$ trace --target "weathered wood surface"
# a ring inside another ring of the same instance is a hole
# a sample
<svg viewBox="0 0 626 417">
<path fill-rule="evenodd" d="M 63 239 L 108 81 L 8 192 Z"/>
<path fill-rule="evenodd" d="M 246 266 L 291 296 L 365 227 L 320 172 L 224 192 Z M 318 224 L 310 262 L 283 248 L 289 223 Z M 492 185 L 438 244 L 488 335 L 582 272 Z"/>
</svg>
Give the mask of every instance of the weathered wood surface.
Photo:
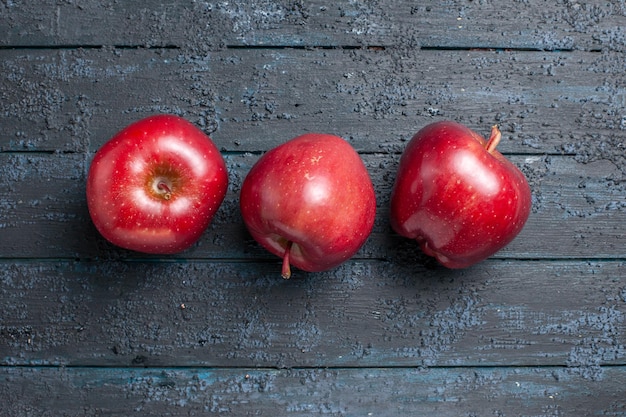
<svg viewBox="0 0 626 417">
<path fill-rule="evenodd" d="M 601 371 L 601 366 L 626 363 L 626 286 L 623 277 L 624 261 L 603 262 L 543 261 L 489 261 L 462 272 L 419 266 L 412 258 L 390 262 L 353 260 L 333 271 L 315 274 L 296 273 L 292 282 L 281 279 L 277 262 L 30 262 L 15 262 L 1 271 L 3 323 L 0 327 L 0 359 L 8 365 L 95 366 L 243 366 L 282 367 L 491 366 L 568 366 L 587 376 Z"/>
<path fill-rule="evenodd" d="M 413 134 L 424 125 L 440 118 L 455 119 L 486 135 L 494 122 L 500 125 L 505 137 L 500 149 L 506 153 L 543 154 L 585 154 L 606 146 L 622 149 L 614 155 L 624 154 L 622 133 L 626 128 L 623 53 L 580 53 L 413 50 L 400 48 L 385 50 L 349 50 L 233 49 L 196 56 L 177 50 L 160 49 L 32 50 L 0 50 L 0 120 L 6 128 L 0 150 L 94 152 L 123 125 L 156 112 L 178 113 L 202 127 L 222 150 L 255 152 L 276 145 L 304 131 L 326 131 L 349 139 L 360 152 L 400 152 Z"/>
<path fill-rule="evenodd" d="M 160 1 L 150 0 L 101 3 L 95 2 L 41 0 L 36 3 L 13 1 L 0 3 L 0 14 L 5 16 L 4 25 L 0 27 L 0 44 L 26 46 L 96 46 L 105 45 L 128 46 L 179 46 L 205 50 L 226 45 L 241 46 L 297 46 L 394 45 L 404 41 L 427 47 L 554 49 L 591 49 L 624 48 L 626 41 L 623 30 L 623 20 L 626 10 L 622 0 L 586 2 L 563 1 L 555 3 L 544 0 L 532 0 L 505 2 L 452 0 L 411 2 L 400 0 L 344 1 L 337 2 L 287 0 L 183 1 Z"/>
<path fill-rule="evenodd" d="M 517 368 L 431 369 L 396 368 L 392 369 L 294 369 L 290 370 L 256 369 L 142 369 L 112 368 L 96 370 L 90 368 L 0 369 L 0 377 L 8 381 L 0 390 L 7 401 L 4 405 L 5 415 L 69 416 L 129 415 L 154 416 L 224 415 L 231 416 L 323 415 L 340 416 L 435 416 L 442 417 L 508 415 L 539 416 L 623 416 L 625 412 L 623 396 L 624 367 L 606 368 L 604 380 L 600 382 L 582 378 L 562 368 L 538 369 Z"/>
<path fill-rule="evenodd" d="M 65 2 L 48 0 L 0 2 L 0 416 L 63 415 L 225 415 L 460 416 L 626 416 L 626 70 L 626 6 L 622 0 L 582 2 L 530 0 L 510 2 L 455 0 L 411 2 L 395 0 L 321 2 L 292 0 Z M 425 124 L 442 119 L 455 119 L 484 134 L 497 122 L 506 135 L 499 148 L 528 176 L 533 193 L 533 213 L 521 235 L 493 258 L 463 271 L 446 270 L 420 254 L 414 243 L 397 237 L 388 226 L 388 200 L 399 157 L 408 139 Z M 156 112 L 174 113 L 189 119 L 211 135 L 226 157 L 231 181 L 225 203 L 199 243 L 185 253 L 168 257 L 149 257 L 114 248 L 100 237 L 88 218 L 84 193 L 86 171 L 95 151 L 122 126 Z M 279 262 L 250 239 L 239 217 L 238 192 L 244 176 L 262 152 L 305 131 L 324 131 L 346 137 L 363 156 L 377 191 L 378 212 L 373 234 L 354 259 L 331 271 L 317 274 L 296 273 L 290 282 L 279 278 Z"/>
</svg>

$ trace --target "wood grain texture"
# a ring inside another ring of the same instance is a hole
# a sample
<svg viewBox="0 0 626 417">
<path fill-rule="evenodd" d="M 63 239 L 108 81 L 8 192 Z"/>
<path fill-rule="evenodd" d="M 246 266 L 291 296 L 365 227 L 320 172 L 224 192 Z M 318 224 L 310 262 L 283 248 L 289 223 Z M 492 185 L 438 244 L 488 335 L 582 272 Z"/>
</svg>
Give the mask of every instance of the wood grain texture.
<svg viewBox="0 0 626 417">
<path fill-rule="evenodd" d="M 330 132 L 346 138 L 361 152 L 400 152 L 416 131 L 427 124 L 440 119 L 454 119 L 487 136 L 492 124 L 500 125 L 505 137 L 499 148 L 505 153 L 544 154 L 578 154 L 602 147 L 612 148 L 614 155 L 624 155 L 623 132 L 626 127 L 626 85 L 623 80 L 623 55 L 616 53 L 578 53 L 414 50 L 401 48 L 384 50 L 283 50 L 233 49 L 196 56 L 176 50 L 122 50 L 118 49 L 74 50 L 0 50 L 0 123 L 6 127 L 0 143 L 0 150 L 84 152 L 97 150 L 120 128 L 140 118 L 162 112 L 179 114 L 203 128 L 223 151 L 264 151 L 306 131 Z"/>
<path fill-rule="evenodd" d="M 516 156 L 511 160 L 520 167 L 531 182 L 534 201 L 532 214 L 520 236 L 498 254 L 498 258 L 532 259 L 543 258 L 625 258 L 626 254 L 623 238 L 626 233 L 626 214 L 625 185 L 622 181 L 623 174 L 617 166 L 601 162 L 577 163 L 574 157 L 556 156 Z M 115 248 L 100 237 L 90 220 L 85 199 L 85 178 L 89 163 L 84 154 L 24 154 L 0 153 L 0 204 L 3 208 L 0 218 L 0 258 L 61 258 L 80 259 L 145 257 L 138 254 Z M 239 191 L 244 177 L 258 158 L 256 154 L 228 154 L 226 158 L 230 179 L 229 191 L 213 222 L 198 244 L 173 258 L 188 259 L 276 259 L 251 239 L 244 227 L 239 208 Z M 397 154 L 363 154 L 363 158 L 376 190 L 377 212 L 373 233 L 356 257 L 362 259 L 388 259 L 401 258 L 419 252 L 417 244 L 393 233 L 389 225 L 389 201 L 399 158 Z"/>
<path fill-rule="evenodd" d="M 25 46 L 102 45 L 135 46 L 173 46 L 204 50 L 226 45 L 253 46 L 299 46 L 394 45 L 406 43 L 428 47 L 559 49 L 580 49 L 623 48 L 626 42 L 622 28 L 626 10 L 623 2 L 618 0 L 581 3 L 566 1 L 553 3 L 542 0 L 506 2 L 452 0 L 411 2 L 399 0 L 342 1 L 330 4 L 324 1 L 276 0 L 236 1 L 132 1 L 100 3 L 92 2 L 42 0 L 38 2 L 8 2 L 0 4 L 0 44 Z"/>
<path fill-rule="evenodd" d="M 3 409 L 5 415 L 124 416 L 132 415 L 177 417 L 199 415 L 254 416 L 304 416 L 320 414 L 334 416 L 364 416 L 435 415 L 441 417 L 467 417 L 487 415 L 560 416 L 626 416 L 623 398 L 624 367 L 613 367 L 598 381 L 586 379 L 560 368 L 487 368 L 446 370 L 438 369 L 309 369 L 278 370 L 256 369 L 141 369 L 113 368 L 104 370 L 32 368 L 0 369 L 0 377 L 5 382 L 0 390 L 1 395 L 8 400 Z"/>
<path fill-rule="evenodd" d="M 297 270 L 290 281 L 281 278 L 279 262 L 163 262 L 17 262 L 3 267 L 0 276 L 2 285 L 0 339 L 0 362 L 5 365 L 93 366 L 160 366 L 367 367 L 406 366 L 410 367 L 455 366 L 560 366 L 586 377 L 604 373 L 602 365 L 626 364 L 626 282 L 623 274 L 624 262 L 594 262 L 488 261 L 462 272 L 421 266 L 407 259 L 394 262 L 351 261 L 327 273 L 309 274 Z"/>
</svg>

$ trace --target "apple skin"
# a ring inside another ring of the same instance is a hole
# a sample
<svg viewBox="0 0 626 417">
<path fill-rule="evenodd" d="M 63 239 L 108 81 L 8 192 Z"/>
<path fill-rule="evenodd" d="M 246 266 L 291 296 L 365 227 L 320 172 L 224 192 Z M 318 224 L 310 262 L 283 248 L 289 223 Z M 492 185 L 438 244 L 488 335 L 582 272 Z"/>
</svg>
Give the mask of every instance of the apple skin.
<svg viewBox="0 0 626 417">
<path fill-rule="evenodd" d="M 140 252 L 154 254 L 170 254 L 180 252 L 188 248 L 199 239 L 224 199 L 228 183 L 227 170 L 222 156 L 209 137 L 185 119 L 171 115 L 156 115 L 137 121 L 120 131 L 97 151 L 89 168 L 86 191 L 89 212 L 95 226 L 105 239 L 120 247 Z"/>
<path fill-rule="evenodd" d="M 295 138 L 265 153 L 250 170 L 243 182 L 240 197 L 240 206 L 244 222 L 253 238 L 271 253 L 283 258 L 283 278 L 290 278 L 290 263 L 303 271 L 316 272 L 331 269 L 352 257 L 366 241 L 373 227 L 376 210 L 375 192 L 367 170 L 360 157 L 348 142 L 337 136 L 318 133 L 309 133 Z"/>
<path fill-rule="evenodd" d="M 391 198 L 391 226 L 398 234 L 417 241 L 425 254 L 435 257 L 442 265 L 452 269 L 468 267 L 489 257 L 510 243 L 522 229 L 529 216 L 531 207 L 531 190 L 525 177 L 519 169 L 495 149 L 502 135 L 495 125 L 488 141 L 465 126 L 451 121 L 441 121 L 426 126 L 413 137 L 402 154 Z"/>
</svg>

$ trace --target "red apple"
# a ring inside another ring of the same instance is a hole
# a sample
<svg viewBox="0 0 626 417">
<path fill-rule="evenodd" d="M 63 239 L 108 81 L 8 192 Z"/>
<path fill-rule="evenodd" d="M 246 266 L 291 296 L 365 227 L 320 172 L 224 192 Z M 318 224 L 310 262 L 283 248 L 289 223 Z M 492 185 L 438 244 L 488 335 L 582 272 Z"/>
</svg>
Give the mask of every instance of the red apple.
<svg viewBox="0 0 626 417">
<path fill-rule="evenodd" d="M 442 265 L 451 268 L 465 268 L 489 257 L 511 242 L 522 229 L 529 215 L 531 206 L 531 192 L 524 174 L 496 149 L 501 137 L 500 131 L 494 126 L 488 141 L 463 125 L 448 121 L 429 124 L 418 132 L 409 143 L 401 158 L 391 198 L 391 225 L 398 234 L 417 241 L 425 254 L 435 257 Z"/>
<path fill-rule="evenodd" d="M 87 180 L 87 199 L 90 215 L 98 231 L 108 240 L 118 246 L 140 252 L 158 254 L 169 254 L 183 251 L 196 242 L 207 227 L 224 198 L 228 182 L 226 166 L 220 153 L 209 137 L 188 121 L 174 115 L 156 115 L 133 123 L 118 133 L 98 150 L 90 167 Z"/>
<path fill-rule="evenodd" d="M 375 193 L 367 170 L 356 151 L 344 140 L 334 135 L 310 133 L 297 137 L 265 153 L 252 168 L 243 182 L 240 199 L 241 212 L 245 223 L 253 238 L 269 251 L 283 259 L 283 278 L 289 278 L 291 274 L 290 264 L 309 272 L 328 270 L 340 264 L 354 255 L 364 243 L 372 230 L 376 209 Z"/>
</svg>

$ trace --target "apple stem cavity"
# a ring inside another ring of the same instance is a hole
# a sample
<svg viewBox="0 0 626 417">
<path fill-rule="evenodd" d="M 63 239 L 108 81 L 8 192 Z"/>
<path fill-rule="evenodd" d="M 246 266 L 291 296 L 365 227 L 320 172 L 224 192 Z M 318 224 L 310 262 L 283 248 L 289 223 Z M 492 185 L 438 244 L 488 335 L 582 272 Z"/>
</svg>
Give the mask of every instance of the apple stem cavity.
<svg viewBox="0 0 626 417">
<path fill-rule="evenodd" d="M 172 195 L 172 193 L 171 189 L 168 184 L 165 181 L 161 180 L 157 183 L 157 189 L 158 189 L 161 196 L 166 200 L 170 200 Z"/>
<path fill-rule="evenodd" d="M 487 151 L 487 152 L 492 153 L 494 152 L 501 139 L 501 133 L 497 125 L 493 125 L 492 128 L 490 137 L 485 147 Z"/>
<path fill-rule="evenodd" d="M 293 243 L 292 241 L 288 241 L 285 250 L 283 257 L 282 268 L 282 276 L 284 279 L 288 279 L 291 277 L 290 260 L 290 253 Z"/>
</svg>

